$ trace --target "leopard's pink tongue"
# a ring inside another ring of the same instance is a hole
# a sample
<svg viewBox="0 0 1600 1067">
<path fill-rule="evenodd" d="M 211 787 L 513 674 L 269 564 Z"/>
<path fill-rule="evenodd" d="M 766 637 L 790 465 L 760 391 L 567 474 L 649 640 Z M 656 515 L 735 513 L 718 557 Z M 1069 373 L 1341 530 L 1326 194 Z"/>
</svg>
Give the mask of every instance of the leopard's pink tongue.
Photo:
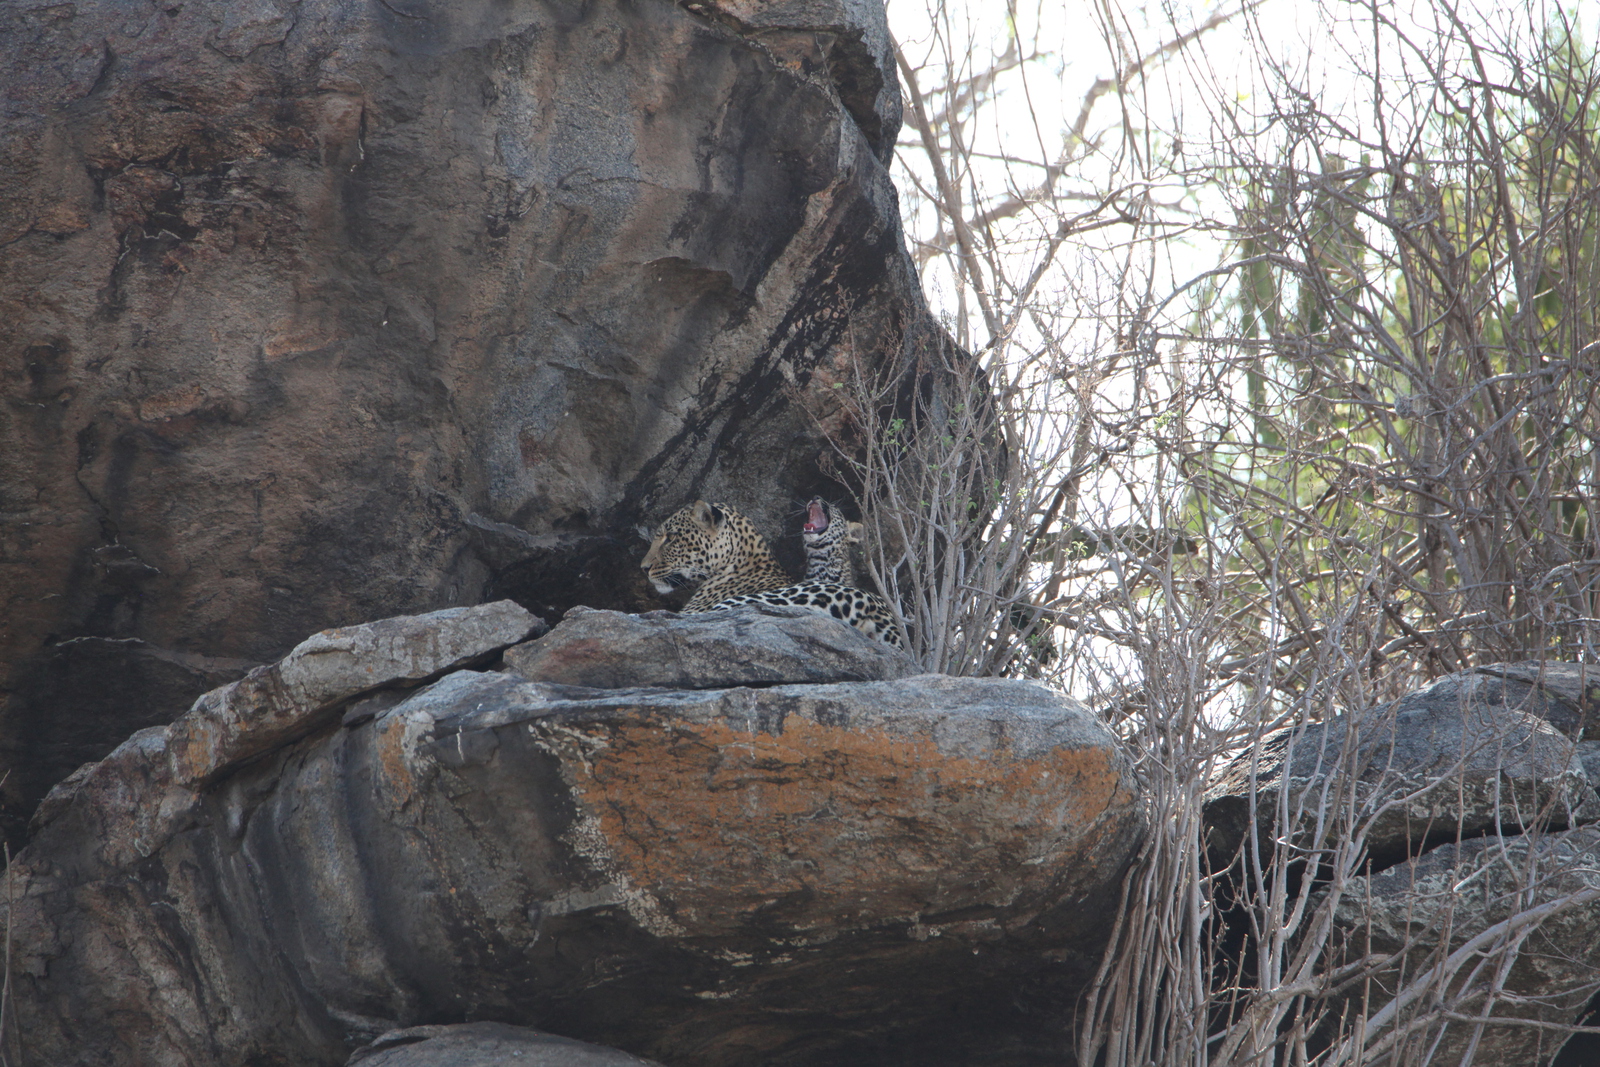
<svg viewBox="0 0 1600 1067">
<path fill-rule="evenodd" d="M 808 517 L 804 527 L 804 532 L 811 533 L 821 533 L 827 529 L 828 521 L 826 510 L 819 501 L 813 500 L 808 505 Z"/>
</svg>

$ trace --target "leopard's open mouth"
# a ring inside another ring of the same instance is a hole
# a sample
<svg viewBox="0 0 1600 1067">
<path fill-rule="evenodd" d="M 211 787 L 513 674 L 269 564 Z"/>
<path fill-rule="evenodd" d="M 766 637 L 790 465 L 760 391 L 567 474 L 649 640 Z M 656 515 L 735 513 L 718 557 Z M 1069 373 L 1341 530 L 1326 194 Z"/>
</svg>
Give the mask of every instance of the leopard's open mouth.
<svg viewBox="0 0 1600 1067">
<path fill-rule="evenodd" d="M 819 498 L 814 498 L 808 503 L 807 518 L 803 528 L 803 533 L 820 534 L 827 530 L 829 523 L 827 511 Z"/>
</svg>

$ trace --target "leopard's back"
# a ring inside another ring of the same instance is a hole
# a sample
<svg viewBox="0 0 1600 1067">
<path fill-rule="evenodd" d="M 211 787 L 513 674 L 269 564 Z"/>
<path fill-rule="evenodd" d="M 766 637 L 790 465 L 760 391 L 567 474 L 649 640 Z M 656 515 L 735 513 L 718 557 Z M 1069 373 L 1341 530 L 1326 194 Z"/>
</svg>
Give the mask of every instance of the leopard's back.
<svg viewBox="0 0 1600 1067">
<path fill-rule="evenodd" d="M 856 587 L 834 582 L 808 580 L 781 588 L 733 596 L 713 605 L 717 609 L 753 604 L 802 607 L 832 616 L 895 648 L 904 648 L 903 636 L 892 612 L 884 601 L 877 595 Z"/>
</svg>

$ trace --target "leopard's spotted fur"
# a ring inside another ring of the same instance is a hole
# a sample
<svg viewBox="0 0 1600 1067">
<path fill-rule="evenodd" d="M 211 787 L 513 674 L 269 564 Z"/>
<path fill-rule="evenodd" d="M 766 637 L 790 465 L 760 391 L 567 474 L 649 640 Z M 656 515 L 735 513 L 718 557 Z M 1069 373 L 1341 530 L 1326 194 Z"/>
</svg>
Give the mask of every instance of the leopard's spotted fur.
<svg viewBox="0 0 1600 1067">
<path fill-rule="evenodd" d="M 778 563 L 766 541 L 745 516 L 725 504 L 697 500 L 669 517 L 653 540 L 642 564 L 657 592 L 664 594 L 696 581 L 703 583 L 682 609 L 686 613 L 705 611 L 729 596 L 788 586 L 793 580 Z"/>
<path fill-rule="evenodd" d="M 716 604 L 716 608 L 753 604 L 801 606 L 831 615 L 896 648 L 904 647 L 899 627 L 886 603 L 879 597 L 842 580 L 852 576 L 848 545 L 859 536 L 860 526 L 845 519 L 840 511 L 816 497 L 808 505 L 806 523 L 802 534 L 808 557 L 807 579 L 781 588 L 732 596 Z"/>
<path fill-rule="evenodd" d="M 850 556 L 850 545 L 858 541 L 862 524 L 847 520 L 840 509 L 815 496 L 807 505 L 807 517 L 802 529 L 802 538 L 807 559 L 805 581 L 826 581 L 855 586 L 854 571 Z"/>
<path fill-rule="evenodd" d="M 713 606 L 717 609 L 752 604 L 804 607 L 830 615 L 893 647 L 904 648 L 899 628 L 886 604 L 880 597 L 861 589 L 833 582 L 807 581 L 781 588 L 729 597 Z"/>
</svg>

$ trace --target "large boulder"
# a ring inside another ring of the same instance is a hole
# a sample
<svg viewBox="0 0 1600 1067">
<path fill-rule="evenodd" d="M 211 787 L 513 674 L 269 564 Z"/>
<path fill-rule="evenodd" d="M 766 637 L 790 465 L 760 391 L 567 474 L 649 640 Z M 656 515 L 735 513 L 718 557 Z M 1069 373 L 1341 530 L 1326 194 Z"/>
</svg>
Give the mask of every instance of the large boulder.
<svg viewBox="0 0 1600 1067">
<path fill-rule="evenodd" d="M 899 127 L 899 98 L 881 4 L 861 0 L 570 2 L 563 0 L 204 0 L 139 6 L 115 0 L 0 0 L 0 171 L 0 635 L 0 816 L 11 840 L 50 785 L 138 728 L 163 724 L 196 696 L 282 655 L 304 633 L 366 619 L 510 596 L 552 619 L 577 602 L 632 609 L 655 606 L 636 566 L 644 547 L 632 530 L 701 495 L 728 501 L 776 533 L 788 507 L 825 487 L 815 462 L 837 408 L 829 388 L 847 362 L 890 363 L 934 336 L 902 238 L 885 165 Z"/>
<path fill-rule="evenodd" d="M 1272 733 L 1218 774 L 1207 794 L 1205 809 L 1214 863 L 1225 864 L 1253 830 L 1271 840 L 1291 829 L 1280 826 L 1282 793 L 1287 792 L 1289 821 L 1297 834 L 1320 824 L 1335 837 L 1345 831 L 1340 822 L 1347 810 L 1365 834 L 1365 846 L 1376 868 L 1386 866 L 1446 841 L 1489 833 L 1516 833 L 1533 826 L 1558 829 L 1600 820 L 1600 803 L 1575 744 L 1549 721 L 1550 702 L 1536 686 L 1476 672 L 1453 674 L 1391 703 Z"/>
<path fill-rule="evenodd" d="M 1540 1067 L 1551 1063 L 1593 996 L 1600 952 L 1600 828 L 1590 825 L 1600 819 L 1600 761 L 1587 761 L 1586 729 L 1597 703 L 1592 669 L 1578 664 L 1494 664 L 1447 676 L 1397 701 L 1274 732 L 1223 770 L 1207 794 L 1205 810 L 1213 866 L 1227 866 L 1253 832 L 1264 856 L 1285 839 L 1305 849 L 1333 849 L 1360 833 L 1363 873 L 1339 878 L 1332 865 L 1294 867 L 1315 908 L 1332 902 L 1333 955 L 1324 962 L 1332 1003 L 1321 1036 L 1333 1041 L 1340 1018 L 1346 1027 L 1365 1008 L 1365 1046 L 1376 1063 L 1458 1063 L 1469 1053 L 1475 1067 Z M 1486 1012 L 1484 992 L 1498 981 L 1504 994 L 1479 1034 L 1472 1019 Z M 1249 896 L 1246 881 L 1236 881 L 1223 890 Z"/>
<path fill-rule="evenodd" d="M 1115 737 L 1077 702 L 1030 682 L 932 677 L 703 689 L 585 688 L 481 669 L 529 618 L 492 605 L 510 624 L 468 647 L 407 666 L 396 648 L 431 649 L 412 619 L 315 638 L 293 659 L 205 700 L 171 726 L 144 731 L 58 790 L 11 871 L 14 1019 L 38 1062 L 74 1062 L 88 1049 L 107 1067 L 281 1062 L 338 1067 L 355 1047 L 395 1028 L 475 1018 L 537 1028 L 686 1066 L 1060 1063 L 1073 1007 L 1110 930 L 1120 879 L 1140 842 L 1144 817 L 1130 765 Z M 372 647 L 389 665 L 370 676 L 337 649 Z M 304 661 L 327 662 L 322 682 L 301 684 Z M 807 619 L 769 616 L 761 624 L 804 631 Z M 701 623 L 659 616 L 644 623 L 666 629 Z M 445 661 L 462 665 L 418 689 Z"/>
<path fill-rule="evenodd" d="M 1541 1067 L 1550 1063 L 1589 1004 L 1600 969 L 1600 828 L 1586 828 L 1530 836 L 1480 838 L 1446 845 L 1370 877 L 1359 877 L 1347 883 L 1332 913 L 1335 929 L 1351 962 L 1369 954 L 1390 960 L 1350 995 L 1368 1006 L 1372 1041 L 1397 1041 L 1386 1062 L 1457 1064 L 1471 1047 L 1473 1067 Z M 1453 1017 L 1413 1028 L 1410 1024 L 1436 1010 L 1442 1001 Z M 1487 1013 L 1486 990 L 1498 986 L 1502 996 Z M 1473 1018 L 1487 1014 L 1487 1025 L 1479 1035 Z M 1509 958 L 1498 953 L 1510 946 Z"/>
</svg>

